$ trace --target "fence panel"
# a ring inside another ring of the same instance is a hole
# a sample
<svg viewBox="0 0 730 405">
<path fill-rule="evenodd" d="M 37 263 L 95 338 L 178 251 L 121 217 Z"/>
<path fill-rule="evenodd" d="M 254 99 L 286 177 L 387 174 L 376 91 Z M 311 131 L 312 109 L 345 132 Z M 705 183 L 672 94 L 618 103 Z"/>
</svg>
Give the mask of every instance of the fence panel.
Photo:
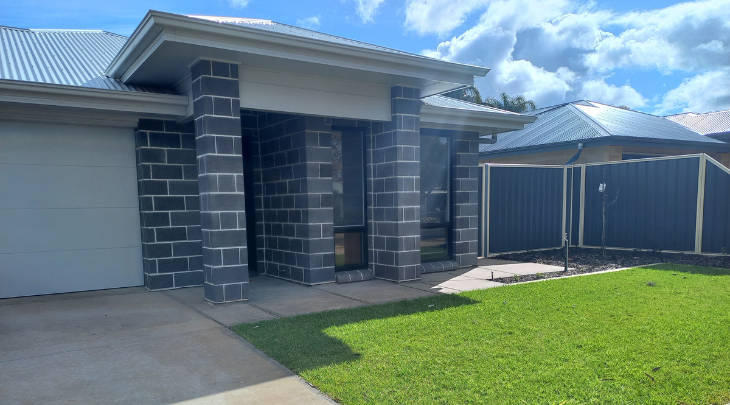
<svg viewBox="0 0 730 405">
<path fill-rule="evenodd" d="M 569 241 L 569 245 L 573 246 L 577 246 L 579 242 L 580 219 L 581 189 L 582 184 L 581 179 L 582 166 L 579 165 L 575 166 L 567 167 L 567 187 L 566 194 L 567 202 L 566 225 L 566 229 L 568 233 Z"/>
<path fill-rule="evenodd" d="M 730 254 L 730 171 L 711 159 L 707 159 L 705 179 L 702 242 L 702 253 L 721 253 Z"/>
<path fill-rule="evenodd" d="M 650 249 L 691 252 L 695 250 L 697 202 L 697 193 L 700 159 L 697 155 L 685 158 L 657 159 L 587 165 L 585 169 L 584 246 L 601 246 L 603 198 L 604 193 L 599 193 L 599 184 L 606 183 L 606 247 Z"/>
<path fill-rule="evenodd" d="M 487 255 L 500 253 L 561 247 L 564 228 L 564 167 L 552 167 L 504 166 L 490 165 L 487 185 L 489 197 L 488 205 L 487 244 Z"/>
</svg>

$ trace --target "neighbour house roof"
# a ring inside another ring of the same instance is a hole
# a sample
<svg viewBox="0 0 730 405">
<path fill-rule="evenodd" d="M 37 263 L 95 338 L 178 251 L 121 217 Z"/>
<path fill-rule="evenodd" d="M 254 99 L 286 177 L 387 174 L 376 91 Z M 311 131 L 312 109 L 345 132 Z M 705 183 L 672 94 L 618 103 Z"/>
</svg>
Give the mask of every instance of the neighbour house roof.
<svg viewBox="0 0 730 405">
<path fill-rule="evenodd" d="M 722 142 L 701 135 L 673 122 L 654 115 L 619 108 L 591 101 L 582 100 L 539 109 L 524 113 L 538 118 L 535 122 L 527 125 L 521 130 L 501 134 L 496 144 L 480 145 L 480 155 L 510 155 L 533 152 L 546 149 L 555 150 L 576 148 L 578 143 L 584 143 L 588 146 L 632 144 L 633 145 L 674 148 L 682 146 L 687 147 L 703 147 L 724 149 L 728 146 Z"/>
<path fill-rule="evenodd" d="M 669 120 L 675 122 L 700 134 L 710 136 L 718 134 L 730 133 L 730 110 L 711 112 L 702 114 L 694 113 L 684 113 L 663 117 Z"/>
<path fill-rule="evenodd" d="M 126 42 L 127 37 L 98 30 L 65 30 L 25 29 L 0 26 L 0 79 L 23 81 L 115 90 L 175 94 L 173 90 L 151 86 L 130 85 L 106 76 L 102 73 Z"/>
</svg>

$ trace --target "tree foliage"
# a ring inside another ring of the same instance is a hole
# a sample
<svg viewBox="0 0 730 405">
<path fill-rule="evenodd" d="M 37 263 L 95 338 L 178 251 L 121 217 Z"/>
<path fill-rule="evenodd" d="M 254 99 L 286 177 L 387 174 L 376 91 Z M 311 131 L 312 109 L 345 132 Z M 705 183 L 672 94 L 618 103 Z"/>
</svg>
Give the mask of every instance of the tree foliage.
<svg viewBox="0 0 730 405">
<path fill-rule="evenodd" d="M 534 101 L 526 99 L 523 95 L 511 96 L 508 93 L 502 92 L 498 98 L 491 97 L 486 99 L 483 104 L 496 108 L 509 111 L 520 113 L 536 109 L 536 105 Z"/>
<path fill-rule="evenodd" d="M 491 97 L 484 100 L 475 86 L 471 85 L 442 94 L 445 96 L 471 102 L 476 104 L 480 104 L 509 111 L 520 113 L 536 109 L 536 105 L 534 101 L 526 99 L 523 95 L 511 96 L 507 93 L 502 93 L 497 97 Z"/>
</svg>

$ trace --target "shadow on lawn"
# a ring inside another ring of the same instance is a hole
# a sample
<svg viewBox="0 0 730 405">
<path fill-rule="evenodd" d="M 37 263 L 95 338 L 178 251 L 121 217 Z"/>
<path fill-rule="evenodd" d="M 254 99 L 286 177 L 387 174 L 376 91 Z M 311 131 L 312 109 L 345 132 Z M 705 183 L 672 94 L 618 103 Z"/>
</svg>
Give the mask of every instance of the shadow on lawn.
<svg viewBox="0 0 730 405">
<path fill-rule="evenodd" d="M 730 269 L 710 267 L 686 265 L 666 263 L 668 264 L 660 264 L 648 266 L 638 266 L 641 267 L 666 271 L 670 271 L 674 273 L 680 273 L 699 274 L 713 276 L 730 276 Z"/>
<path fill-rule="evenodd" d="M 361 355 L 339 339 L 326 334 L 325 329 L 368 321 L 411 315 L 426 312 L 431 312 L 478 303 L 478 301 L 458 295 L 450 294 L 362 307 L 329 311 L 249 324 L 243 324 L 232 327 L 234 331 L 248 340 L 260 349 L 296 373 L 340 363 L 358 360 Z"/>
</svg>

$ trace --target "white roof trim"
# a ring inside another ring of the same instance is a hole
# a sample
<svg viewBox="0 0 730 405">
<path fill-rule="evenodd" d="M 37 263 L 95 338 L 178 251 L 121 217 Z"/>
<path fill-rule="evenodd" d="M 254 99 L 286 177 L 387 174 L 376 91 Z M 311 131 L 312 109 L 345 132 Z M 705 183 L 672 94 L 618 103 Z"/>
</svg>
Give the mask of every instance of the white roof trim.
<svg viewBox="0 0 730 405">
<path fill-rule="evenodd" d="M 19 81 L 0 79 L 0 102 L 7 102 L 17 104 L 30 104 L 63 107 L 80 108 L 92 110 L 100 110 L 118 113 L 135 114 L 141 116 L 165 116 L 171 118 L 185 117 L 189 98 L 185 96 L 89 88 L 64 85 Z"/>
<path fill-rule="evenodd" d="M 482 135 L 487 135 L 523 129 L 525 124 L 533 123 L 538 117 L 518 114 L 491 112 L 432 106 L 428 105 L 422 105 L 420 119 L 421 127 L 428 128 L 461 130 L 478 132 Z"/>
</svg>

